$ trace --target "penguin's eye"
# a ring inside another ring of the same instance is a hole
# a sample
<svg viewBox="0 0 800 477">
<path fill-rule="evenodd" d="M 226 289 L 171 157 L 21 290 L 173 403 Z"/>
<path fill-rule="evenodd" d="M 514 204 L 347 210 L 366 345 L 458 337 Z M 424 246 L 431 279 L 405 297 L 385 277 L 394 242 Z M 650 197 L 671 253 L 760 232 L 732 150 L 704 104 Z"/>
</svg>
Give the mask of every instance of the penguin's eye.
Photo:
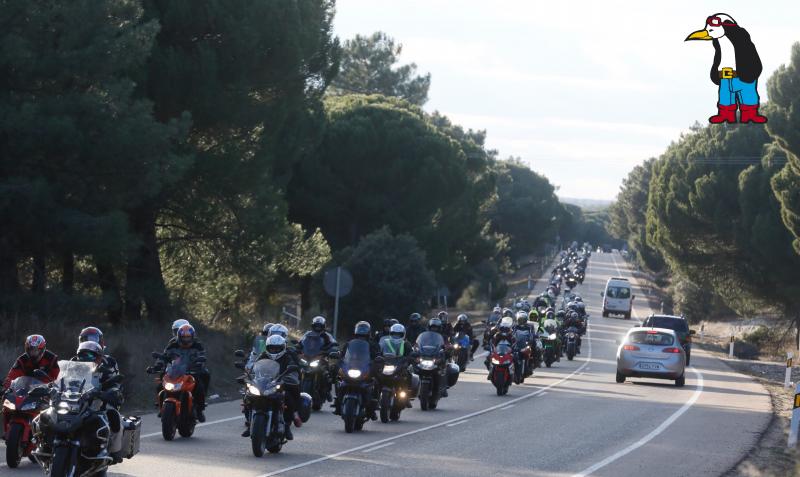
<svg viewBox="0 0 800 477">
<path fill-rule="evenodd" d="M 722 22 L 722 21 L 719 17 L 713 16 L 711 16 L 707 18 L 707 25 L 714 26 L 720 26 Z"/>
</svg>

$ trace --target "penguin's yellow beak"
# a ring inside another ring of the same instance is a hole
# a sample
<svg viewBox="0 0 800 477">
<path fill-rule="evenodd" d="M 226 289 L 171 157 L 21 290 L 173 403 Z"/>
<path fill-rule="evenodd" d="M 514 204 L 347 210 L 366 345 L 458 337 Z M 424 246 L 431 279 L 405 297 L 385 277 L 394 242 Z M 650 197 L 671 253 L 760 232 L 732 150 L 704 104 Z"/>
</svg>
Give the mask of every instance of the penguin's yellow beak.
<svg viewBox="0 0 800 477">
<path fill-rule="evenodd" d="M 685 39 L 685 41 L 694 40 L 712 40 L 712 38 L 709 34 L 707 30 L 704 29 L 693 32 Z"/>
</svg>

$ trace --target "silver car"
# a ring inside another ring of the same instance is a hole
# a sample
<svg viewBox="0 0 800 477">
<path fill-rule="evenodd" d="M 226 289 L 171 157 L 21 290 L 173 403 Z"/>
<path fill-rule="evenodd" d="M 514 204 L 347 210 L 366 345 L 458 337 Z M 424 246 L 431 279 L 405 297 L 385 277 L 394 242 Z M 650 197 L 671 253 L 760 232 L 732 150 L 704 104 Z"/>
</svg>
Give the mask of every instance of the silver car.
<svg viewBox="0 0 800 477">
<path fill-rule="evenodd" d="M 635 327 L 630 329 L 619 347 L 617 354 L 617 362 L 616 383 L 624 383 L 627 377 L 641 377 L 674 380 L 676 386 L 683 386 L 685 382 L 685 369 L 686 357 L 685 352 L 673 330 L 663 328 Z"/>
</svg>

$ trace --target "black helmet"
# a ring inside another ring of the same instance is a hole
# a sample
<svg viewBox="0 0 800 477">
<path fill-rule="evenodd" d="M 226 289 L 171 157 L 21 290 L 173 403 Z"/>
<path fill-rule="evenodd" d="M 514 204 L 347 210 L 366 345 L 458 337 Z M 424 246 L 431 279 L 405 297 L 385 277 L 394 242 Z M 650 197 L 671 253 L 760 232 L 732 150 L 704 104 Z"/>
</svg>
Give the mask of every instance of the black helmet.
<svg viewBox="0 0 800 477">
<path fill-rule="evenodd" d="M 418 313 L 412 313 L 409 318 L 410 323 L 419 323 L 421 320 L 421 315 Z"/>
<path fill-rule="evenodd" d="M 387 331 L 391 327 L 393 323 L 392 324 L 393 319 L 388 317 L 383 319 L 383 329 Z"/>
<path fill-rule="evenodd" d="M 555 317 L 560 318 L 564 318 L 565 316 L 565 311 L 563 310 L 559 310 L 559 311 L 555 313 Z"/>
<path fill-rule="evenodd" d="M 517 325 L 521 327 L 527 326 L 528 322 L 528 315 L 525 311 L 521 311 L 517 313 L 516 320 Z"/>
<path fill-rule="evenodd" d="M 429 321 L 428 325 L 428 329 L 429 331 L 440 332 L 442 331 L 442 321 L 438 318 L 434 318 Z"/>
<path fill-rule="evenodd" d="M 371 325 L 365 321 L 360 321 L 355 325 L 354 332 L 354 337 L 369 338 L 371 329 Z"/>
<path fill-rule="evenodd" d="M 275 325 L 272 323 L 267 323 L 263 326 L 262 330 L 261 335 L 266 336 L 268 336 L 270 331 L 270 329 Z"/>
<path fill-rule="evenodd" d="M 317 316 L 312 319 L 311 328 L 313 331 L 322 333 L 321 332 L 325 331 L 326 321 L 326 319 L 322 316 Z"/>
<path fill-rule="evenodd" d="M 459 314 L 457 318 L 457 322 L 465 324 L 468 323 L 468 317 L 466 314 L 462 313 L 463 314 Z"/>
<path fill-rule="evenodd" d="M 390 320 L 392 326 L 396 324 L 399 324 L 399 320 L 393 318 L 391 319 Z"/>
</svg>

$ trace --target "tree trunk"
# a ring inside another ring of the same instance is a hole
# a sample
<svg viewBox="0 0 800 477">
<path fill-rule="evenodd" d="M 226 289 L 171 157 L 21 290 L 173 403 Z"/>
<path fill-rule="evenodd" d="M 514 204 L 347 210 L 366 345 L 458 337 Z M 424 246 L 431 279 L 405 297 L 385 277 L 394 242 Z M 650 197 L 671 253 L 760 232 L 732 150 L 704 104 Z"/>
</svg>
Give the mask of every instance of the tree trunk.
<svg viewBox="0 0 800 477">
<path fill-rule="evenodd" d="M 44 293 L 46 284 L 46 261 L 43 253 L 36 253 L 33 257 L 33 277 L 31 291 L 38 294 Z"/>
<path fill-rule="evenodd" d="M 65 252 L 62 257 L 62 290 L 67 295 L 73 295 L 74 289 L 74 274 L 75 264 L 72 252 Z"/>
<path fill-rule="evenodd" d="M 116 324 L 121 321 L 123 310 L 123 303 L 121 297 L 119 283 L 114 272 L 113 268 L 110 264 L 97 260 L 96 267 L 99 285 L 102 291 L 103 301 L 108 319 L 111 323 Z"/>
<path fill-rule="evenodd" d="M 146 205 L 130 212 L 131 229 L 135 232 L 140 243 L 131 250 L 128 256 L 126 295 L 126 314 L 129 319 L 141 319 L 141 307 L 143 303 L 146 307 L 149 319 L 156 321 L 167 321 L 171 315 L 169 296 L 164 282 L 156 238 L 155 211 Z"/>
<path fill-rule="evenodd" d="M 19 291 L 19 281 L 17 265 L 17 258 L 6 245 L 6 241 L 0 241 L 0 296 L 9 297 L 16 295 Z"/>
<path fill-rule="evenodd" d="M 301 316 L 305 316 L 310 309 L 311 305 L 311 298 L 312 276 L 309 275 L 301 277 L 300 286 L 300 292 Z"/>
</svg>

